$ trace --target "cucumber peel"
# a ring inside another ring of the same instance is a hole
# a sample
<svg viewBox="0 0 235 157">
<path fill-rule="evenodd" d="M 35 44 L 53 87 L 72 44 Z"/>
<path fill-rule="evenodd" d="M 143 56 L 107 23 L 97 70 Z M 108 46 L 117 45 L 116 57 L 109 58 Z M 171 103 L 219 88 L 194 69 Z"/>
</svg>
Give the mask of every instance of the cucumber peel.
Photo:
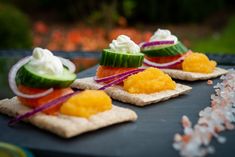
<svg viewBox="0 0 235 157">
<path fill-rule="evenodd" d="M 155 47 L 152 49 L 142 49 L 142 51 L 141 52 L 145 54 L 147 56 L 151 57 L 168 56 L 173 56 L 186 53 L 188 50 L 182 43 L 178 41 L 176 44 L 162 47 Z"/>
<path fill-rule="evenodd" d="M 117 67 L 140 67 L 142 64 L 144 58 L 144 54 L 140 53 L 119 53 L 112 51 L 114 50 L 108 49 L 104 49 L 102 53 L 100 61 L 100 65 L 106 66 Z"/>
<path fill-rule="evenodd" d="M 52 88 L 50 87 L 57 88 L 64 88 L 70 86 L 70 85 L 76 78 L 76 74 L 69 72 L 65 67 L 63 70 L 63 74 L 59 75 L 52 75 L 44 74 L 40 74 L 28 64 L 24 64 L 19 70 L 16 75 L 16 82 L 19 86 L 19 84 L 24 85 L 28 87 L 37 88 Z"/>
</svg>

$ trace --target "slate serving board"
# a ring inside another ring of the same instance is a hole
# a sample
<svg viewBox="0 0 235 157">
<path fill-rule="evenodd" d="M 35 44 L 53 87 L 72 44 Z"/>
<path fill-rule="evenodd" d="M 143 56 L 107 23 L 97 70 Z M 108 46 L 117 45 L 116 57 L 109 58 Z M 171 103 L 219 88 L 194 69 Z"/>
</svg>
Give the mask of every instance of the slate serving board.
<svg viewBox="0 0 235 157">
<path fill-rule="evenodd" d="M 192 121 L 194 125 L 198 118 L 198 112 L 210 104 L 210 96 L 214 91 L 213 86 L 209 86 L 206 81 L 189 82 L 179 81 L 177 82 L 192 86 L 193 90 L 188 94 L 163 102 L 144 107 L 137 107 L 116 101 L 112 101 L 116 105 L 133 109 L 138 115 L 138 120 L 133 123 L 125 123 L 112 126 L 96 131 L 84 134 L 71 139 L 63 139 L 46 131 L 41 130 L 29 124 L 22 122 L 13 127 L 8 127 L 7 124 L 10 118 L 0 114 L 0 141 L 10 142 L 30 149 L 34 152 L 37 157 L 63 157 L 67 156 L 71 157 L 76 156 L 112 156 L 122 157 L 127 156 L 140 157 L 144 156 L 153 157 L 159 156 L 164 157 L 170 157 L 179 156 L 179 153 L 172 148 L 173 137 L 176 132 L 182 133 L 182 130 L 180 122 L 182 115 L 187 115 Z M 216 149 L 216 153 L 208 156 L 219 157 L 219 156 L 230 157 L 235 157 L 235 131 L 226 131 L 221 134 L 227 138 L 227 142 L 224 144 L 219 144 L 213 139 L 212 144 Z M 93 76 L 95 73 L 96 66 L 78 74 L 78 78 Z M 233 66 L 220 66 L 227 69 L 235 67 Z M 219 80 L 218 78 L 213 80 L 214 86 Z"/>
</svg>

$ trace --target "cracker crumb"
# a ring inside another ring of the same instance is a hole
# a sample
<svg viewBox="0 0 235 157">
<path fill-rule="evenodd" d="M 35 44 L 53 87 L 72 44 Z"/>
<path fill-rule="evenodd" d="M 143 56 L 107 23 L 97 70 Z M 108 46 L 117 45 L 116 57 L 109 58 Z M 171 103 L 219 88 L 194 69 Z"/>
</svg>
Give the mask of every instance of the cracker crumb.
<svg viewBox="0 0 235 157">
<path fill-rule="evenodd" d="M 207 83 L 208 85 L 212 85 L 213 83 L 213 81 L 212 80 L 208 80 Z"/>
</svg>

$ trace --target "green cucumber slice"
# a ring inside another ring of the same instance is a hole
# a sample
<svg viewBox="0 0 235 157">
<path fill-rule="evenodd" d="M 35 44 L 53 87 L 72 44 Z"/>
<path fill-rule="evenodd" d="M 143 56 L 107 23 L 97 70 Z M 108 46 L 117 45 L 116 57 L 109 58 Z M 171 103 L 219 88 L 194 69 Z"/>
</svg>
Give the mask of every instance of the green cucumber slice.
<svg viewBox="0 0 235 157">
<path fill-rule="evenodd" d="M 27 64 L 26 64 L 20 68 L 16 75 L 16 82 L 17 84 L 21 84 L 29 87 L 38 88 L 52 88 L 50 87 L 59 88 L 64 88 L 70 86 L 70 85 L 76 78 L 76 74 L 69 72 L 65 67 L 62 75 L 54 75 L 38 74 L 37 71 Z"/>
<path fill-rule="evenodd" d="M 156 47 L 152 49 L 143 49 L 141 52 L 150 57 L 166 56 L 174 56 L 179 54 L 183 54 L 189 50 L 180 42 L 179 42 L 174 45 L 167 46 L 161 47 L 156 48 Z"/>
<path fill-rule="evenodd" d="M 133 54 L 125 53 L 119 53 L 115 52 L 110 49 L 104 49 L 102 53 L 100 61 L 100 65 L 106 66 L 117 67 L 137 67 L 141 66 L 144 58 L 144 54 L 140 53 Z"/>
</svg>

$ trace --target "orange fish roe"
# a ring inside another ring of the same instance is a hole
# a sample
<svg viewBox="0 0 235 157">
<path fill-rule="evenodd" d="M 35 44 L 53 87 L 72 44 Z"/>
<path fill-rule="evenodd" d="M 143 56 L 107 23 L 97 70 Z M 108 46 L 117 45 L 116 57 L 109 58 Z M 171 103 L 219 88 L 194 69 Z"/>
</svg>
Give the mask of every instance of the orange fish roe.
<svg viewBox="0 0 235 157">
<path fill-rule="evenodd" d="M 87 90 L 73 96 L 70 98 L 61 106 L 60 111 L 63 114 L 74 116 L 89 118 L 91 116 L 100 112 L 103 112 L 112 108 L 112 101 L 110 97 L 103 91 L 97 90 Z"/>
<path fill-rule="evenodd" d="M 216 62 L 212 60 L 211 62 L 206 55 L 201 53 L 192 53 L 188 55 L 184 60 L 182 64 L 183 71 L 195 72 L 204 73 L 212 73 L 216 66 Z"/>
<path fill-rule="evenodd" d="M 130 93 L 152 93 L 159 92 L 165 90 L 174 90 L 176 87 L 176 83 L 172 80 L 170 76 L 164 73 L 160 70 L 156 68 L 151 67 L 141 72 L 140 72 L 137 74 L 131 76 L 124 80 L 124 89 Z"/>
</svg>

